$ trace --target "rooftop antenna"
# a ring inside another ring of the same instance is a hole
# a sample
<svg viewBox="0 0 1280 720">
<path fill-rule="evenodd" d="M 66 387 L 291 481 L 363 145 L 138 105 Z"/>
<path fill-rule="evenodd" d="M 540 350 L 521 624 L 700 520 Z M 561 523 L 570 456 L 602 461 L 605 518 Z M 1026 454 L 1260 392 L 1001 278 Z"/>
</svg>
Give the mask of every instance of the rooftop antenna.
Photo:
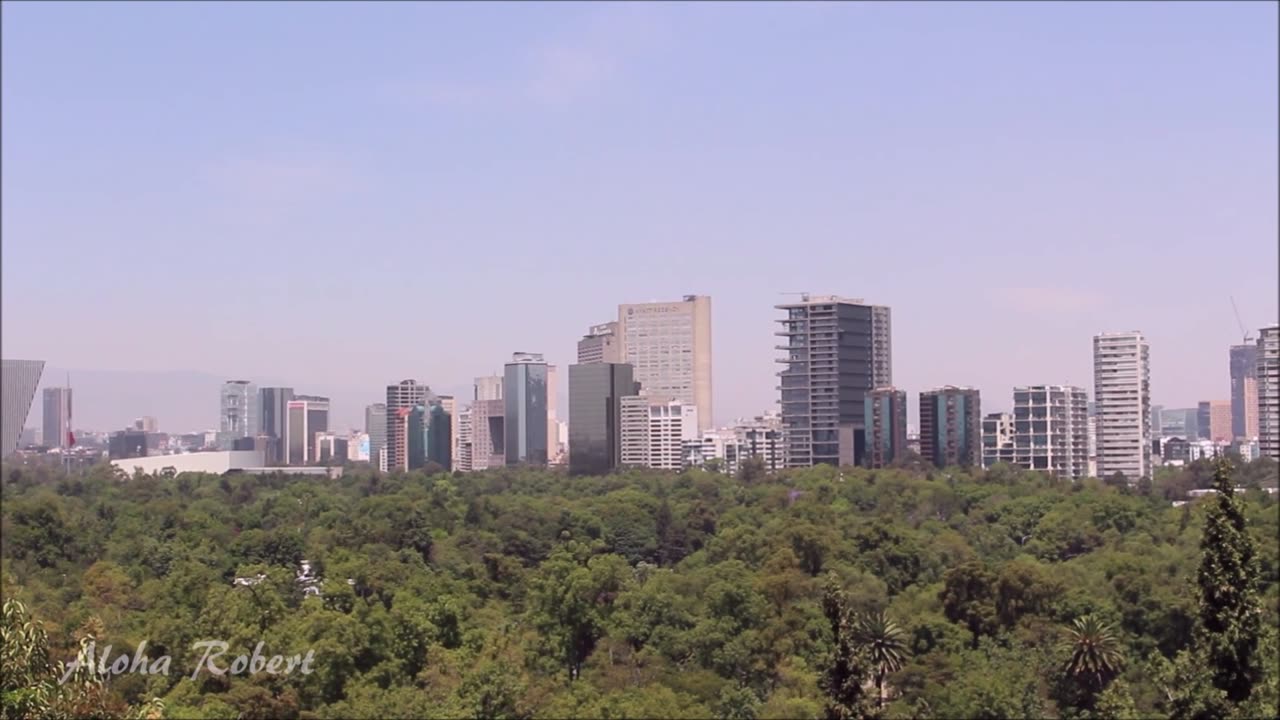
<svg viewBox="0 0 1280 720">
<path fill-rule="evenodd" d="M 780 292 L 779 295 L 796 295 L 800 296 L 802 301 L 807 302 L 810 297 L 810 293 L 806 291 L 802 292 L 797 292 L 794 291 L 790 292 Z"/>
<path fill-rule="evenodd" d="M 1243 342 L 1247 345 L 1251 340 L 1250 334 L 1246 329 L 1241 319 L 1233 296 L 1229 295 L 1234 314 L 1243 337 Z"/>
</svg>

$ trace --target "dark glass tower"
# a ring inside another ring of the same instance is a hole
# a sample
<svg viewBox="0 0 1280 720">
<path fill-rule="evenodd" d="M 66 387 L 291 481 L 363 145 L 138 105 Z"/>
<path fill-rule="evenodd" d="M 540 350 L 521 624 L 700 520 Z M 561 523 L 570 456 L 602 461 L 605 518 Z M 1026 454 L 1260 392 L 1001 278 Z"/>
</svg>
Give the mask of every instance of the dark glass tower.
<svg viewBox="0 0 1280 720">
<path fill-rule="evenodd" d="M 631 364 L 597 362 L 573 365 L 569 369 L 569 403 L 570 413 L 569 436 L 569 473 L 575 475 L 597 475 L 609 473 L 621 465 L 621 419 L 622 397 L 638 394 Z"/>
<path fill-rule="evenodd" d="M 548 404 L 547 389 L 548 367 L 541 354 L 523 353 L 514 353 L 512 362 L 505 365 L 503 384 L 505 448 L 506 466 L 525 465 L 546 466 L 548 459 Z"/>
</svg>

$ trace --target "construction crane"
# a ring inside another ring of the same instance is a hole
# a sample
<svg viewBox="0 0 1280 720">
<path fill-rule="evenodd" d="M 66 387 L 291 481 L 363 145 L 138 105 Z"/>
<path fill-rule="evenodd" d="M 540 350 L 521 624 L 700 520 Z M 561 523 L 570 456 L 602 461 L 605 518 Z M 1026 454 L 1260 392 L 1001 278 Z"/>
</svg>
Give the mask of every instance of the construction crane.
<svg viewBox="0 0 1280 720">
<path fill-rule="evenodd" d="M 1246 344 L 1250 343 L 1252 339 L 1249 332 L 1246 329 L 1241 319 L 1233 296 L 1229 296 L 1234 314 L 1243 337 L 1243 343 Z"/>
</svg>

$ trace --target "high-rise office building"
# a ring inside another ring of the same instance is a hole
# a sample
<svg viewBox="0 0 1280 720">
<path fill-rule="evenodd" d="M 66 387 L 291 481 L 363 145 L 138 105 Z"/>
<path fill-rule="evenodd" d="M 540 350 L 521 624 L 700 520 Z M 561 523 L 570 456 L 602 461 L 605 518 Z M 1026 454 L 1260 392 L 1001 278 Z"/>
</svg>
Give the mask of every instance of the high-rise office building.
<svg viewBox="0 0 1280 720">
<path fill-rule="evenodd" d="M 776 347 L 786 354 L 777 361 L 785 365 L 780 374 L 780 407 L 788 467 L 801 467 L 819 464 L 853 464 L 861 461 L 865 442 L 865 400 L 878 378 L 892 378 L 891 368 L 888 307 L 867 305 L 863 300 L 804 295 L 801 302 L 775 306 L 787 314 L 779 321 L 783 328 L 774 334 L 785 338 L 785 344 Z"/>
<path fill-rule="evenodd" d="M 436 397 L 428 386 L 407 378 L 398 384 L 388 385 L 386 389 L 386 461 L 388 470 L 409 470 L 419 466 L 410 466 L 410 449 L 406 443 L 406 438 L 412 435 L 406 424 L 412 421 L 425 425 L 426 420 L 424 411 L 424 417 L 415 419 L 408 417 L 408 413 L 401 413 L 402 410 L 408 411 L 418 406 L 426 407 Z M 421 451 L 425 459 L 425 443 Z"/>
<path fill-rule="evenodd" d="M 505 462 L 507 466 L 526 465 L 546 466 L 548 462 L 548 442 L 551 436 L 549 428 L 548 366 L 541 354 L 516 352 L 504 367 L 503 397 L 505 405 Z"/>
<path fill-rule="evenodd" d="M 557 399 L 558 391 L 558 372 L 556 366 L 548 364 L 546 370 L 547 435 L 546 439 L 547 459 L 548 464 L 563 464 L 564 460 L 560 455 L 558 407 Z"/>
<path fill-rule="evenodd" d="M 18 446 L 44 367 L 44 361 L 2 359 L 0 363 L 0 457 L 8 457 Z"/>
<path fill-rule="evenodd" d="M 256 436 L 259 430 L 257 389 L 252 382 L 244 380 L 232 380 L 224 383 L 220 395 L 220 409 L 219 446 L 226 450 L 231 449 L 236 439 Z"/>
<path fill-rule="evenodd" d="M 1199 416 L 1199 408 L 1162 408 L 1158 428 L 1159 432 L 1152 436 L 1153 440 L 1162 437 L 1177 437 L 1193 441 L 1199 438 L 1200 433 Z"/>
<path fill-rule="evenodd" d="M 1094 382 L 1097 461 L 1097 470 L 1100 477 L 1107 478 L 1120 472 L 1130 483 L 1151 475 L 1151 455 L 1152 449 L 1150 400 L 1149 347 L 1141 332 L 1100 333 L 1093 338 Z"/>
<path fill-rule="evenodd" d="M 387 430 L 387 408 L 385 403 L 374 403 L 365 407 L 365 430 L 369 438 L 369 461 L 374 467 L 378 467 L 380 455 L 386 444 Z"/>
<path fill-rule="evenodd" d="M 272 466 L 285 463 L 287 454 L 284 447 L 285 429 L 287 423 L 288 403 L 294 399 L 294 392 L 292 388 L 284 387 L 263 387 L 258 389 L 258 409 L 259 419 L 257 433 L 261 440 L 265 465 Z"/>
<path fill-rule="evenodd" d="M 315 434 L 315 442 L 314 457 L 316 462 L 327 465 L 340 466 L 349 460 L 350 450 L 350 441 L 348 437 L 344 437 L 330 432 L 323 432 Z"/>
<path fill-rule="evenodd" d="M 1280 461 L 1280 325 L 1273 325 L 1261 329 L 1258 337 L 1256 361 L 1258 436 L 1261 455 Z"/>
<path fill-rule="evenodd" d="M 287 412 L 287 403 L 295 398 L 293 388 L 283 387 L 263 387 L 258 390 L 258 405 L 259 421 L 257 430 L 258 434 L 283 438 Z"/>
<path fill-rule="evenodd" d="M 1232 409 L 1230 400 L 1216 400 L 1198 402 L 1197 415 L 1198 438 L 1216 442 L 1231 442 L 1233 437 L 1231 425 L 1232 421 Z"/>
<path fill-rule="evenodd" d="M 498 400 L 503 398 L 503 386 L 504 378 L 500 375 L 477 377 L 474 383 L 474 395 L 473 399 L 477 401 Z"/>
<path fill-rule="evenodd" d="M 622 363 L 621 349 L 617 321 L 602 324 L 591 326 L 584 337 L 577 344 L 577 364 L 614 363 Z"/>
<path fill-rule="evenodd" d="M 675 398 L 684 406 L 695 405 L 702 431 L 711 429 L 713 417 L 712 396 L 712 363 L 711 298 L 706 296 L 686 295 L 681 302 L 661 302 L 619 305 L 617 330 L 621 345 L 622 362 L 632 365 L 635 379 L 640 383 L 645 394 Z"/>
<path fill-rule="evenodd" d="M 473 403 L 471 410 L 472 455 L 471 460 L 473 470 L 481 470 L 504 467 L 506 463 L 505 402 L 499 399 L 478 400 Z"/>
<path fill-rule="evenodd" d="M 305 465 L 318 462 L 315 439 L 317 435 L 329 432 L 329 421 L 330 405 L 328 398 L 306 395 L 296 395 L 286 404 L 286 423 L 282 444 L 285 454 L 284 460 L 289 465 Z"/>
<path fill-rule="evenodd" d="M 427 461 L 437 464 L 445 471 L 452 471 L 454 466 L 454 449 L 456 444 L 454 416 L 454 399 L 449 396 L 438 396 L 425 407 L 426 437 L 425 449 Z"/>
<path fill-rule="evenodd" d="M 69 448 L 72 429 L 71 425 L 72 392 L 70 387 L 53 387 L 43 389 L 43 430 L 41 444 L 48 448 Z"/>
<path fill-rule="evenodd" d="M 423 468 L 427 461 L 427 406 L 420 403 L 410 406 L 396 408 L 393 414 L 389 412 L 387 421 L 388 455 L 387 471 L 409 471 Z"/>
<path fill-rule="evenodd" d="M 1062 478 L 1080 479 L 1089 476 L 1088 395 L 1084 388 L 1067 385 L 1040 385 L 1014 388 L 1014 456 L 1011 464 L 1030 470 L 1047 470 Z"/>
<path fill-rule="evenodd" d="M 638 388 L 630 365 L 610 362 L 592 362 L 571 365 L 569 369 L 569 473 L 576 475 L 604 475 L 616 469 L 621 465 L 621 415 L 623 398 L 637 395 Z"/>
<path fill-rule="evenodd" d="M 683 404 L 675 398 L 656 396 L 632 395 L 621 398 L 621 465 L 628 467 L 644 467 L 669 470 L 681 470 L 685 465 L 686 449 L 699 444 L 700 433 L 698 429 L 697 406 Z"/>
<path fill-rule="evenodd" d="M 886 467 L 902 456 L 906 449 L 907 396 L 905 391 L 888 386 L 873 389 L 868 393 L 865 405 L 866 450 L 865 457 L 866 464 L 873 469 Z"/>
<path fill-rule="evenodd" d="M 982 461 L 981 435 L 982 431 L 982 417 L 980 407 L 980 395 L 977 389 L 952 386 L 946 386 L 922 392 L 919 397 L 919 412 L 921 456 L 940 468 L 951 466 L 979 466 Z"/>
<path fill-rule="evenodd" d="M 983 445 L 983 467 L 989 468 L 999 463 L 1014 464 L 1017 458 L 1015 443 L 1014 418 L 1012 413 L 997 413 L 988 413 L 983 419 L 982 441 Z"/>
<path fill-rule="evenodd" d="M 460 429 L 458 421 L 458 404 L 455 397 L 447 395 L 442 395 L 437 398 L 439 406 L 448 417 L 449 441 L 449 464 L 439 463 L 451 471 L 457 468 L 460 449 Z M 434 431 L 440 429 L 433 426 Z"/>
<path fill-rule="evenodd" d="M 158 431 L 158 423 L 156 418 L 152 416 L 143 416 L 135 419 L 133 429 L 141 431 L 145 433 L 154 433 Z"/>
<path fill-rule="evenodd" d="M 1150 429 L 1150 436 L 1154 439 L 1162 437 L 1164 433 L 1164 406 L 1160 405 L 1151 406 L 1149 427 Z"/>
<path fill-rule="evenodd" d="M 1256 343 L 1230 346 L 1229 359 L 1231 390 L 1232 430 L 1233 439 L 1242 438 L 1253 438 L 1258 436 L 1257 395 L 1257 386 L 1256 363 L 1258 348 Z"/>
</svg>

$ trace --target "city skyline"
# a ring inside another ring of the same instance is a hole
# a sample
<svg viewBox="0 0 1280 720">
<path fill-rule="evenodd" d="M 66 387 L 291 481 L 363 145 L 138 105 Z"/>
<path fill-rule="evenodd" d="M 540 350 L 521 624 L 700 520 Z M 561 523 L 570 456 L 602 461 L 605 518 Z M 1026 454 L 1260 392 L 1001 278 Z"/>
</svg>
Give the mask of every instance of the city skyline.
<svg viewBox="0 0 1280 720">
<path fill-rule="evenodd" d="M 893 383 L 910 393 L 952 383 L 1001 401 L 1020 384 L 1091 385 L 1090 336 L 1139 327 L 1152 347 L 1153 402 L 1181 408 L 1228 397 L 1226 348 L 1240 340 L 1229 297 L 1253 331 L 1277 320 L 1276 75 L 1273 4 L 996 4 L 959 7 L 856 3 L 748 7 L 568 4 L 495 13 L 463 6 L 62 5 L 4 5 L 4 252 L 0 336 L 7 357 L 44 358 L 47 383 L 71 370 L 77 421 L 106 431 L 143 412 L 182 429 L 214 426 L 141 404 L 104 409 L 76 376 L 101 371 L 194 372 L 316 390 L 334 398 L 335 422 L 355 428 L 383 385 L 408 376 L 451 390 L 494 368 L 515 348 L 539 347 L 551 365 L 569 367 L 583 330 L 608 319 L 616 305 L 700 294 L 714 298 L 713 404 L 717 424 L 776 408 L 771 308 L 796 290 L 871 298 L 894 309 Z M 432 258 L 434 294 L 468 298 L 468 313 L 431 313 L 429 334 L 404 334 L 398 314 L 376 311 L 419 299 L 417 254 Z M 272 304 L 292 303 L 369 337 L 399 337 L 399 353 L 369 353 L 362 343 L 336 343 L 306 323 L 267 322 Z M 150 307 L 152 322 L 110 323 L 87 318 L 129 316 Z M 220 53 L 221 37 L 247 28 L 235 55 Z M 536 322 L 509 307 L 533 299 L 541 308 Z M 50 316 L 85 319 L 72 333 L 55 328 Z M 338 264 L 321 248 L 348 249 L 360 260 Z M 156 37 L 164 37 L 165 63 L 155 63 Z M 202 70 L 216 56 L 222 72 Z"/>
</svg>

